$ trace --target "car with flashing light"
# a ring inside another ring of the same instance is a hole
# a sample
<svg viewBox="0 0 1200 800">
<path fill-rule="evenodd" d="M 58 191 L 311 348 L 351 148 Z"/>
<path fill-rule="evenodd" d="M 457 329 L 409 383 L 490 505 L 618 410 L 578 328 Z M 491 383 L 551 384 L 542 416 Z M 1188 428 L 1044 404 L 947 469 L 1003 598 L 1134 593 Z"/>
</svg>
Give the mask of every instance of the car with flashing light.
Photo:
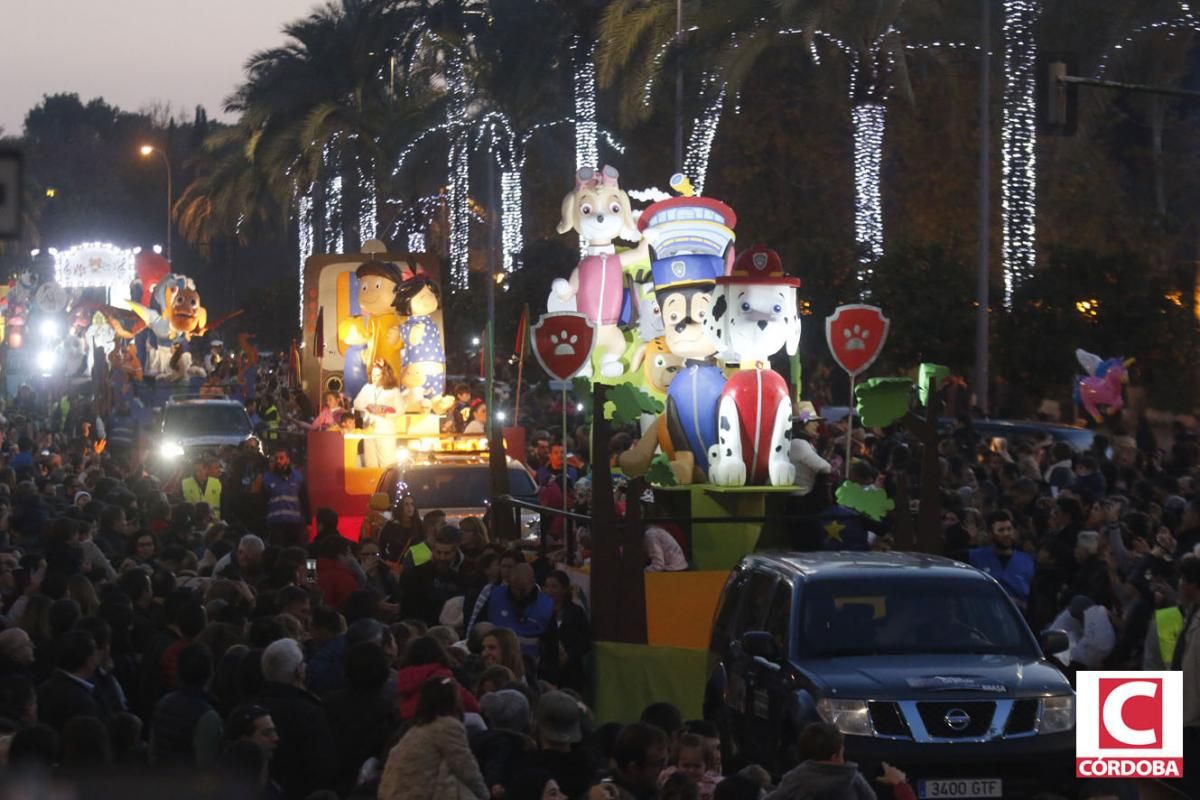
<svg viewBox="0 0 1200 800">
<path fill-rule="evenodd" d="M 845 736 L 847 759 L 857 762 L 869 778 L 878 774 L 882 761 L 902 768 L 921 798 L 1021 797 L 1072 785 L 1074 772 L 1074 691 L 1060 667 L 1047 656 L 1067 647 L 1065 632 L 1047 631 L 1036 638 L 1008 595 L 990 575 L 942 557 L 896 552 L 757 553 L 743 559 L 728 577 L 714 616 L 704 714 L 719 726 L 730 760 L 743 754 L 781 774 L 797 762 L 796 743 L 802 727 L 817 720 L 834 724 Z"/>
<path fill-rule="evenodd" d="M 161 424 L 155 439 L 153 454 L 161 464 L 182 466 L 200 454 L 214 452 L 225 446 L 239 446 L 254 436 L 252 425 L 242 402 L 226 398 L 185 398 L 168 400 L 163 407 Z"/>
<path fill-rule="evenodd" d="M 447 524 L 457 525 L 468 516 L 485 517 L 491 504 L 490 471 L 487 452 L 421 452 L 402 448 L 396 464 L 383 472 L 378 482 L 375 494 L 386 494 L 390 500 L 390 508 L 396 510 L 404 493 L 410 493 L 422 512 L 438 509 L 445 512 Z M 518 460 L 505 456 L 510 497 L 530 503 L 537 503 L 537 489 L 535 480 L 529 469 Z M 538 537 L 540 516 L 535 512 L 523 508 L 520 512 L 521 538 L 527 542 Z"/>
</svg>

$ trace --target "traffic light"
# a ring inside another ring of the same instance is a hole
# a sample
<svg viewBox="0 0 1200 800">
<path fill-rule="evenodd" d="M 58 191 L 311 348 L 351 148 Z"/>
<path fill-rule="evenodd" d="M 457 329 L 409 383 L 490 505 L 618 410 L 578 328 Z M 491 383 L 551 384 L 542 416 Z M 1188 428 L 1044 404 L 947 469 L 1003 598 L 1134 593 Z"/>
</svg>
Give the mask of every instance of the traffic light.
<svg viewBox="0 0 1200 800">
<path fill-rule="evenodd" d="M 1073 58 L 1061 55 L 1048 54 L 1039 58 L 1039 66 L 1038 73 L 1041 83 L 1038 88 L 1039 128 L 1041 133 L 1049 135 L 1072 136 L 1076 133 L 1078 104 L 1078 85 L 1063 79 L 1077 74 Z"/>
</svg>

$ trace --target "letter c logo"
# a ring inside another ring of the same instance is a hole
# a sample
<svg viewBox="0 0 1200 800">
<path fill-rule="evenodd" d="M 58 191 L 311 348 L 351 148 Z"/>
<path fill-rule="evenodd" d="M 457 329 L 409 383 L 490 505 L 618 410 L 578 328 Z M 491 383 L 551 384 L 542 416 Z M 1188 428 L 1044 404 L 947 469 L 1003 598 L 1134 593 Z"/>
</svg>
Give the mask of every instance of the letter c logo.
<svg viewBox="0 0 1200 800">
<path fill-rule="evenodd" d="M 1157 682 L 1133 680 L 1116 686 L 1105 699 L 1102 711 L 1102 718 L 1106 731 L 1115 739 L 1129 746 L 1141 747 L 1152 746 L 1156 743 L 1156 733 L 1154 729 L 1135 729 L 1128 726 L 1123 719 L 1123 710 L 1126 703 L 1134 697 L 1157 697 L 1158 686 Z"/>
</svg>

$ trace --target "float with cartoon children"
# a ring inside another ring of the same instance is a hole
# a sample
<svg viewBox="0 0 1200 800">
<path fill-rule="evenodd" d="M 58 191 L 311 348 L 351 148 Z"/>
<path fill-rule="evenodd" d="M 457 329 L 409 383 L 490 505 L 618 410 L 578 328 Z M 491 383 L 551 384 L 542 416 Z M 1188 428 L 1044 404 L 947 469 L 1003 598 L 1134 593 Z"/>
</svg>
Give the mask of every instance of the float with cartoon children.
<svg viewBox="0 0 1200 800">
<path fill-rule="evenodd" d="M 355 540 L 383 472 L 402 461 L 425 459 L 487 459 L 487 440 L 481 433 L 463 434 L 445 416 L 456 401 L 446 390 L 445 333 L 436 258 L 424 253 L 389 253 L 379 241 L 366 242 L 363 254 L 312 255 L 305 264 L 303 289 L 303 342 L 300 358 L 303 389 L 321 413 L 308 430 L 308 479 L 314 505 L 332 508 L 339 513 L 339 530 Z"/>
</svg>

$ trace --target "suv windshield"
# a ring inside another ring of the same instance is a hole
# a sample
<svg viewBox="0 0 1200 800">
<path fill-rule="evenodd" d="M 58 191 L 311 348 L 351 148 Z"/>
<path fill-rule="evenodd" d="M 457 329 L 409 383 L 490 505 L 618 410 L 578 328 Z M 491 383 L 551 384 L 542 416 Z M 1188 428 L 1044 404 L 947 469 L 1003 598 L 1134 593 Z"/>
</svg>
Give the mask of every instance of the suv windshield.
<svg viewBox="0 0 1200 800">
<path fill-rule="evenodd" d="M 401 476 L 398 471 L 387 476 L 392 480 L 387 492 L 394 496 L 395 481 L 402 478 L 420 508 L 425 509 L 467 507 L 483 507 L 489 504 L 490 494 L 488 468 L 486 464 L 466 466 L 453 466 L 423 465 L 410 468 Z M 523 468 L 509 466 L 508 471 L 509 487 L 511 495 L 533 500 L 537 493 L 532 480 Z"/>
<path fill-rule="evenodd" d="M 972 579 L 926 581 L 919 575 L 906 578 L 875 578 L 868 582 L 845 580 L 815 580 L 804 585 L 801 612 L 799 616 L 801 651 L 805 656 L 826 657 L 886 654 L 1004 654 L 1034 657 L 1038 654 L 1027 628 L 1001 589 L 987 581 Z"/>
<path fill-rule="evenodd" d="M 249 436 L 252 432 L 249 420 L 245 411 L 241 406 L 226 403 L 218 404 L 193 404 L 168 406 L 164 412 L 163 431 L 168 436 L 184 438 L 212 436 Z"/>
</svg>

